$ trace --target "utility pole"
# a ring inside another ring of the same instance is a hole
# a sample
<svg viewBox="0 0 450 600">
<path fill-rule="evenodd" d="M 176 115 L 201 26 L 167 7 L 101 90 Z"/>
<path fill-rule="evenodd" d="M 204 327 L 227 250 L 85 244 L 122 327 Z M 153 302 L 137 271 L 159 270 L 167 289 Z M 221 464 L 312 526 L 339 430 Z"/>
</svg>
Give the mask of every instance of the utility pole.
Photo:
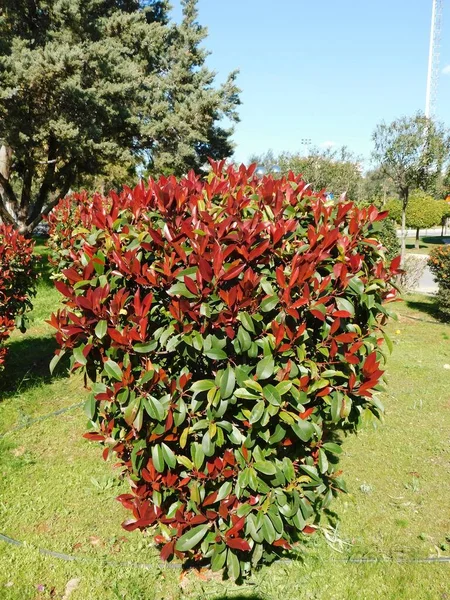
<svg viewBox="0 0 450 600">
<path fill-rule="evenodd" d="M 430 38 L 427 81 L 425 111 L 425 117 L 432 118 L 434 114 L 439 76 L 440 48 L 441 28 L 443 5 L 443 0 L 432 0 L 432 12 Z"/>
</svg>

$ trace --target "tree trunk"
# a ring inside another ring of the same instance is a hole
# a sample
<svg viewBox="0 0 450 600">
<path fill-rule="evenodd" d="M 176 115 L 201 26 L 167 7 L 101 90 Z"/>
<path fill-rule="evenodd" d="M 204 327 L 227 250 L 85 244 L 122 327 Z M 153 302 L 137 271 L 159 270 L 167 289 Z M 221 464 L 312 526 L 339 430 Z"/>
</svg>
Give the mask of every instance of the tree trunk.
<svg viewBox="0 0 450 600">
<path fill-rule="evenodd" d="M 0 148 L 0 175 L 9 183 L 10 171 L 12 154 L 12 150 L 9 146 L 3 145 Z M 11 213 L 13 208 L 7 193 L 6 185 L 5 183 L 5 188 L 0 182 L 0 203 L 3 198 L 4 209 L 9 213 Z M 3 210 L 3 221 L 7 218 Z"/>
<path fill-rule="evenodd" d="M 420 248 L 419 237 L 419 228 L 417 228 L 416 231 L 415 245 L 415 249 L 419 249 Z"/>
<path fill-rule="evenodd" d="M 404 261 L 406 252 L 406 210 L 408 202 L 409 196 L 409 190 L 407 189 L 402 191 L 401 197 L 402 203 L 402 212 L 401 235 L 401 262 L 403 265 Z"/>
</svg>

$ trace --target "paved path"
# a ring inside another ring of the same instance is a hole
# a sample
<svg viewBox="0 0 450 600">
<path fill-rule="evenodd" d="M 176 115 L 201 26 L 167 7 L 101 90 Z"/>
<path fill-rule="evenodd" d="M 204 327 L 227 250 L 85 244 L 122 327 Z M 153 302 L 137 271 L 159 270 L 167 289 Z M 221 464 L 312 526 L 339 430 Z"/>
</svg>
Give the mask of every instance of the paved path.
<svg viewBox="0 0 450 600">
<path fill-rule="evenodd" d="M 434 279 L 434 277 L 428 265 L 426 265 L 424 271 L 417 284 L 414 290 L 422 293 L 433 294 L 437 293 L 438 289 L 438 286 Z M 416 256 L 419 260 L 428 261 L 428 255 L 424 254 L 411 254 L 407 256 Z"/>
</svg>

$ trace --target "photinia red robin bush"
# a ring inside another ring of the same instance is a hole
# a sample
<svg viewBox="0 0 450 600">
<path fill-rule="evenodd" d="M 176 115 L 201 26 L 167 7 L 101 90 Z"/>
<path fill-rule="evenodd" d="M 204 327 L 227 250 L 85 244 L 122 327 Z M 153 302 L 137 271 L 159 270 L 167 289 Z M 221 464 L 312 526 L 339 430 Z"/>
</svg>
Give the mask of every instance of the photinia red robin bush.
<svg viewBox="0 0 450 600">
<path fill-rule="evenodd" d="M 33 255 L 34 243 L 26 238 L 8 225 L 0 224 L 0 371 L 4 366 L 6 351 L 5 342 L 9 337 L 13 329 L 17 326 L 24 331 L 24 314 L 26 310 L 32 307 L 30 297 L 34 295 L 34 284 L 36 276 L 33 267 L 34 262 Z"/>
<path fill-rule="evenodd" d="M 314 531 L 323 511 L 344 485 L 338 465 L 343 433 L 355 431 L 367 415 L 378 417 L 383 408 L 376 396 L 383 372 L 382 328 L 389 312 L 382 302 L 395 297 L 391 281 L 398 271 L 399 260 L 386 261 L 383 246 L 370 234 L 374 224 L 386 216 L 374 207 L 360 209 L 345 200 L 335 203 L 314 192 L 298 177 L 257 179 L 254 166 L 226 169 L 223 163 L 212 163 L 212 171 L 204 181 L 192 173 L 180 181 L 170 176 L 105 199 L 98 196 L 77 205 L 76 233 L 59 263 L 65 265 L 56 284 L 67 307 L 51 317 L 60 348 L 53 363 L 68 351 L 74 369 L 83 369 L 93 382 L 86 410 L 94 430 L 84 436 L 104 444 L 103 458 L 113 452 L 130 480 L 131 492 L 118 498 L 133 516 L 122 525 L 128 530 L 154 528 L 163 560 L 176 557 L 186 563 L 206 564 L 236 580 L 275 558 Z M 59 245 L 58 210 L 50 219 L 54 248 Z"/>
</svg>

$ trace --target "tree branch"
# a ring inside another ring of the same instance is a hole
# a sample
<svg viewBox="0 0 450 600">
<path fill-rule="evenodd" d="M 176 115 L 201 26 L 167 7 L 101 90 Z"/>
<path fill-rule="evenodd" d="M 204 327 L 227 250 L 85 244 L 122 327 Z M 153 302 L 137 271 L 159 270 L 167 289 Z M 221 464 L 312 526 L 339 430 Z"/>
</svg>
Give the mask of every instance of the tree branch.
<svg viewBox="0 0 450 600">
<path fill-rule="evenodd" d="M 17 228 L 18 224 L 12 215 L 8 212 L 3 204 L 2 200 L 0 200 L 0 218 L 3 223 L 13 225 Z"/>
<path fill-rule="evenodd" d="M 4 176 L 0 171 L 0 187 L 3 188 L 4 193 L 10 202 L 16 207 L 18 206 L 17 198 L 8 180 Z"/>
<path fill-rule="evenodd" d="M 27 231 L 32 232 L 35 227 L 42 221 L 43 217 L 50 213 L 52 209 L 56 206 L 61 199 L 65 197 L 68 192 L 70 188 L 70 184 L 71 183 L 67 182 L 60 191 L 56 198 L 52 201 L 41 211 L 33 218 L 33 214 L 27 221 Z M 33 210 L 34 213 L 34 207 Z"/>
</svg>

